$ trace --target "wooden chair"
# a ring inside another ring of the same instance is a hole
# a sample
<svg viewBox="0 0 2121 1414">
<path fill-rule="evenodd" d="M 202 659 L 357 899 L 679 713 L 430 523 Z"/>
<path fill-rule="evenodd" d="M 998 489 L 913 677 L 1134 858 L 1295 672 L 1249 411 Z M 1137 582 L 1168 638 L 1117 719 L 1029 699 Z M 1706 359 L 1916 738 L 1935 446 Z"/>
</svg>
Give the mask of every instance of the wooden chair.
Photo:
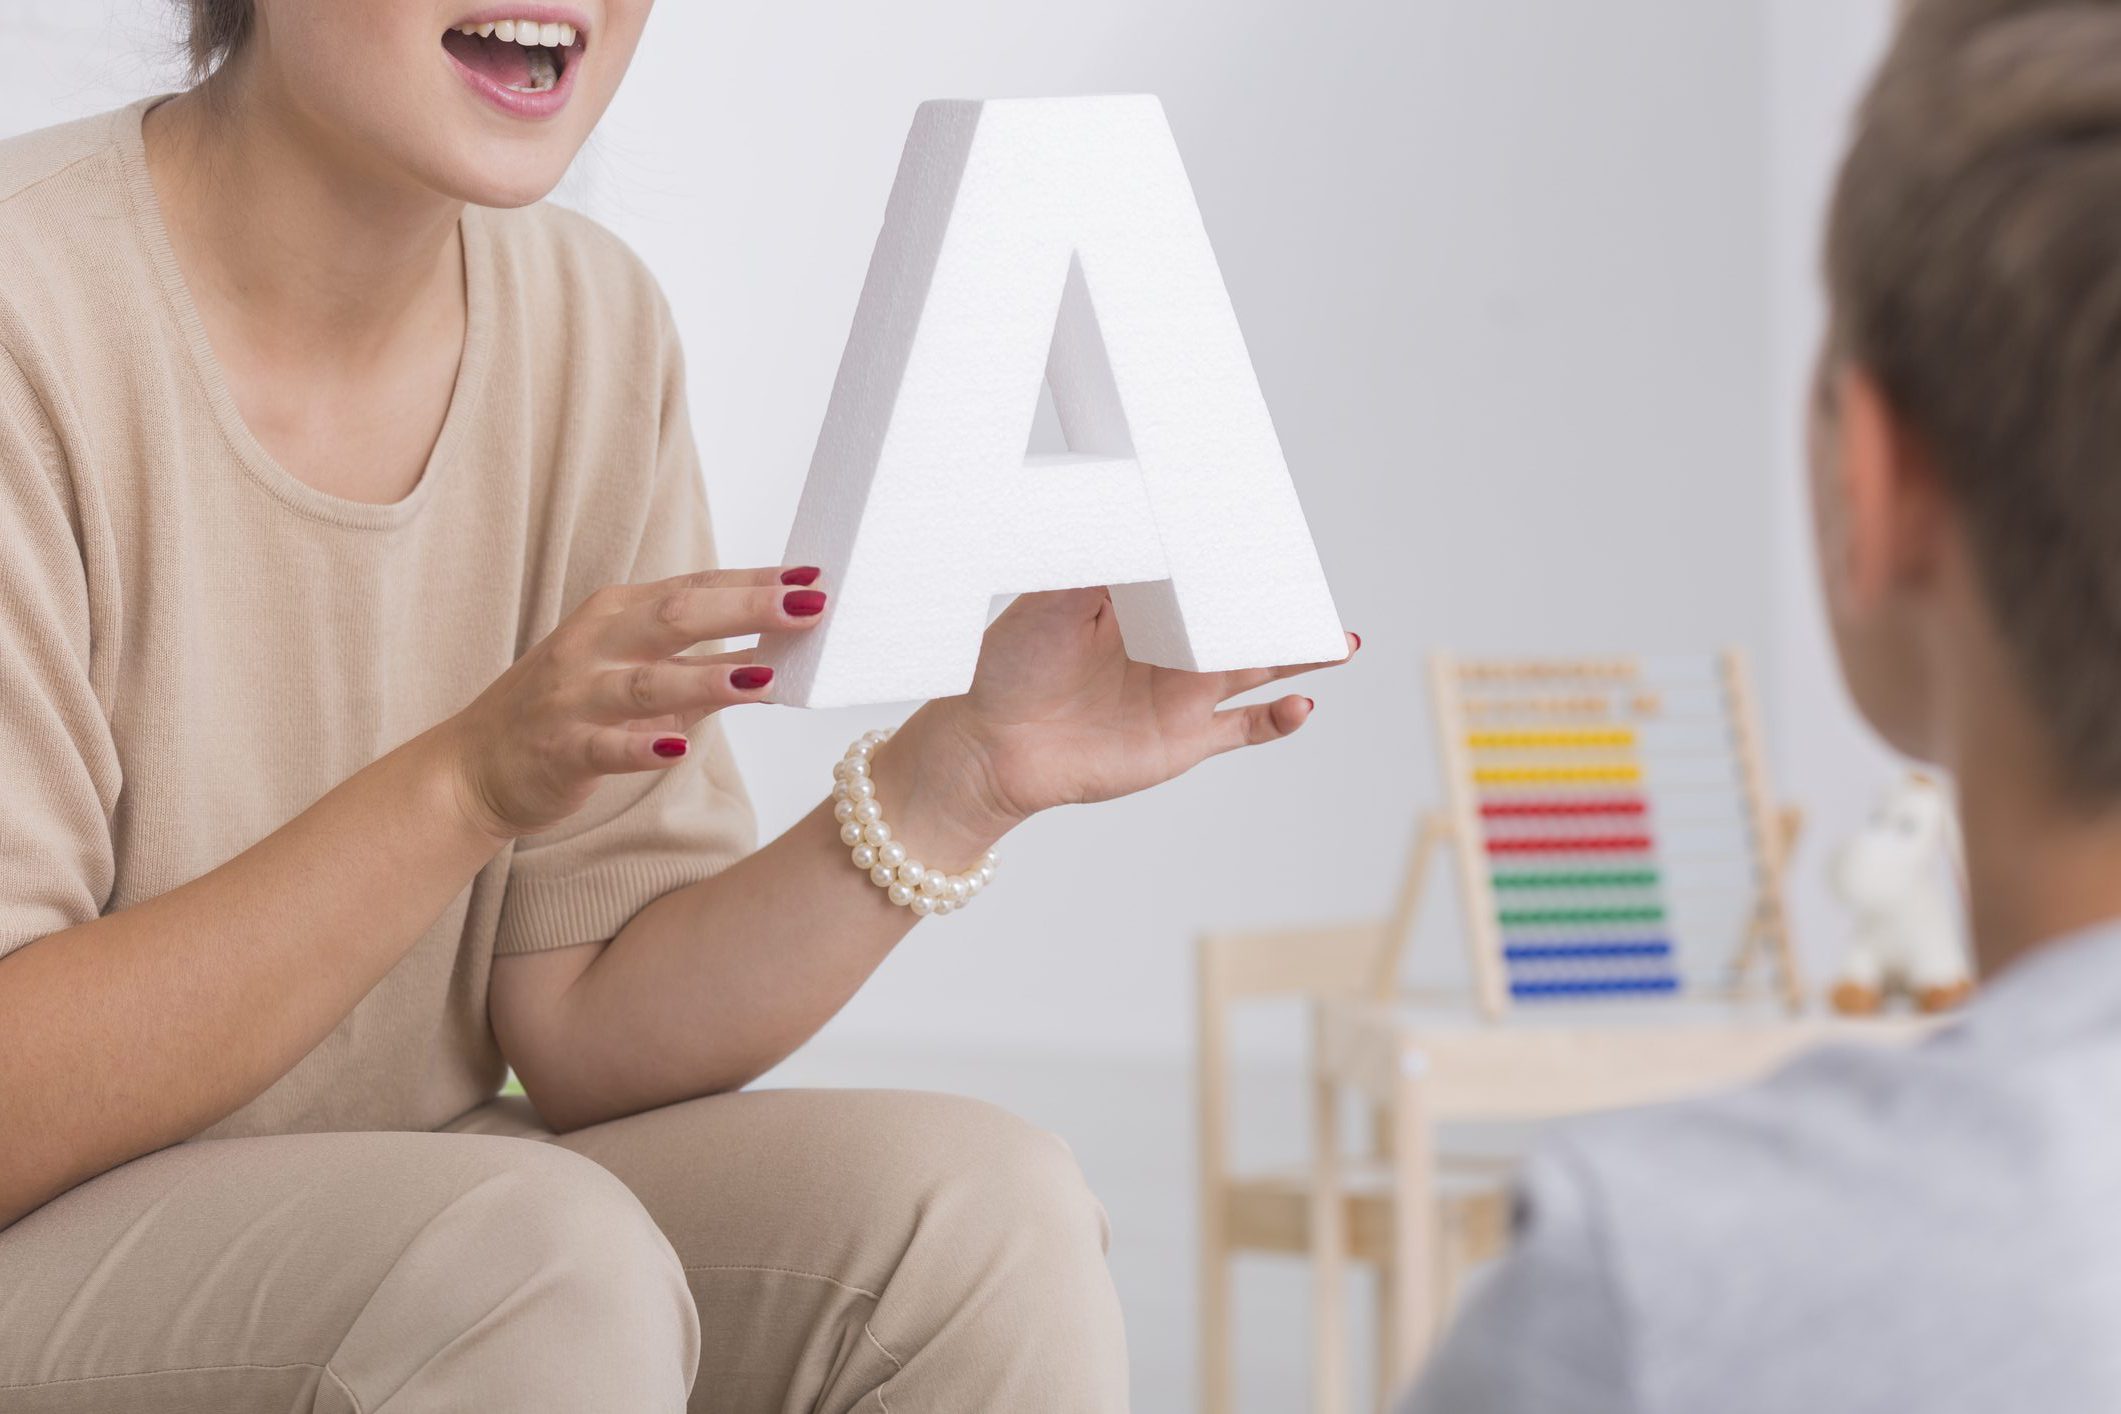
<svg viewBox="0 0 2121 1414">
<path fill-rule="evenodd" d="M 1429 1277 L 1399 1260 L 1393 1218 L 1389 1116 L 1376 1111 L 1370 1162 L 1341 1175 L 1348 1189 L 1331 1221 L 1320 1221 L 1318 1187 L 1308 1165 L 1277 1173 L 1234 1175 L 1230 1163 L 1230 1063 L 1228 1033 L 1231 1009 L 1239 1003 L 1277 998 L 1387 1002 L 1394 993 L 1400 957 L 1414 924 L 1431 861 L 1448 828 L 1440 813 L 1422 818 L 1393 914 L 1385 920 L 1292 930 L 1212 933 L 1197 940 L 1200 1254 L 1200 1406 L 1205 1414 L 1227 1414 L 1233 1407 L 1232 1262 L 1240 1251 L 1320 1256 L 1321 1242 L 1337 1243 L 1340 1255 L 1377 1266 L 1379 1330 L 1397 1330 L 1407 1283 Z M 1490 1249 L 1502 1231 L 1502 1191 L 1494 1183 L 1441 1200 L 1432 1227 L 1453 1250 L 1435 1265 L 1439 1273 L 1453 1272 Z M 1381 1358 L 1379 1402 L 1385 1399 L 1389 1362 Z M 1328 1104 L 1323 1092 L 1313 1092 L 1313 1109 Z"/>
<path fill-rule="evenodd" d="M 1314 1150 L 1310 1163 L 1279 1173 L 1237 1175 L 1231 1171 L 1229 1018 L 1238 1004 L 1274 998 L 1307 1000 L 1320 1019 L 1336 1008 L 1367 1016 L 1391 1013 L 1402 962 L 1439 849 L 1451 847 L 1467 909 L 1467 940 L 1479 1014 L 1493 1022 L 1506 1012 L 1502 959 L 1468 752 L 1468 687 L 1491 699 L 1498 683 L 1529 682 L 1535 692 L 1581 693 L 1584 678 L 1617 693 L 1636 680 L 1630 659 L 1470 665 L 1440 654 L 1431 663 L 1432 704 L 1443 758 L 1447 808 L 1421 816 L 1391 914 L 1382 920 L 1274 930 L 1217 932 L 1199 938 L 1197 965 L 1200 1248 L 1200 1408 L 1207 1414 L 1232 1410 L 1232 1262 L 1240 1251 L 1308 1255 L 1314 1270 L 1314 1407 L 1321 1414 L 1343 1407 L 1345 1335 L 1338 1275 L 1352 1259 L 1377 1269 L 1377 1406 L 1382 1410 L 1451 1306 L 1463 1271 L 1501 1250 L 1507 1227 L 1507 1164 L 1438 1156 L 1433 1126 L 1440 1112 L 1462 1121 L 1556 1115 L 1670 1092 L 1670 1074 L 1639 1073 L 1630 1056 L 1664 1057 L 1658 1041 L 1634 1048 L 1623 1035 L 1609 1046 L 1594 1027 L 1586 1044 L 1604 1056 L 1603 1086 L 1553 1090 L 1552 1104 L 1514 1093 L 1499 1113 L 1481 1110 L 1482 1084 L 1459 1085 L 1465 1064 L 1432 1081 L 1351 1086 L 1348 1073 L 1317 1059 L 1310 1079 Z M 1780 874 L 1799 823 L 1797 812 L 1772 806 L 1744 656 L 1734 651 L 1718 655 L 1714 681 L 1728 699 L 1761 890 L 1732 969 L 1740 983 L 1755 961 L 1770 958 L 1779 1001 L 1794 1012 L 1803 999 L 1781 907 Z M 1817 1038 L 1804 1026 L 1783 1026 L 1724 1045 L 1694 1045 L 1684 1088 L 1706 1088 L 1757 1073 L 1763 1059 Z M 1366 1142 L 1352 1160 L 1341 1154 L 1338 1105 L 1350 1093 L 1360 1095 L 1369 1117 Z M 1498 1042 L 1470 1052 L 1470 1065 L 1495 1065 L 1536 1091 L 1533 1078 L 1509 1063 L 1512 1027 L 1489 1027 Z M 1401 1032 L 1380 1045 L 1409 1061 Z M 1314 1047 L 1327 1041 L 1322 1021 L 1314 1023 Z"/>
</svg>

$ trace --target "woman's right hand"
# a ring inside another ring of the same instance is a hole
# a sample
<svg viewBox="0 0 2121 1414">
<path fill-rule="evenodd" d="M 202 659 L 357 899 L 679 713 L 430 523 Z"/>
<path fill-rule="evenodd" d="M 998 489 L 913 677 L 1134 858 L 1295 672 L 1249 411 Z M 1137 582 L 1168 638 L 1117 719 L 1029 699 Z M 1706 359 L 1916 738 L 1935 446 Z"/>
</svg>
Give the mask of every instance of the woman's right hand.
<svg viewBox="0 0 2121 1414">
<path fill-rule="evenodd" d="M 462 711 L 441 725 L 455 767 L 458 801 L 475 827 L 500 840 L 547 830 L 581 807 L 605 775 L 667 768 L 684 758 L 685 732 L 705 715 L 734 704 L 767 700 L 773 670 L 753 663 L 751 650 L 694 656 L 683 651 L 706 640 L 814 627 L 826 602 L 814 567 L 699 571 L 645 584 L 608 586 L 594 592 Z"/>
</svg>

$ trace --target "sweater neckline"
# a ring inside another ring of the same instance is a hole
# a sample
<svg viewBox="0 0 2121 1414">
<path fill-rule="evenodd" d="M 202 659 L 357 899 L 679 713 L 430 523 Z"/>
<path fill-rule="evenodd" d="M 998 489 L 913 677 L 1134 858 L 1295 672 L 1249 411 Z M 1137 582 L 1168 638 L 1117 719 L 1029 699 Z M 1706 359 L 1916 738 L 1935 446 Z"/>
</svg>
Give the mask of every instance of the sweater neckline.
<svg viewBox="0 0 2121 1414">
<path fill-rule="evenodd" d="M 466 285 L 466 329 L 451 395 L 439 433 L 415 484 L 401 499 L 386 503 L 358 501 L 325 492 L 289 472 L 261 444 L 242 417 L 175 254 L 147 165 L 142 126 L 146 111 L 174 94 L 164 93 L 138 100 L 116 113 L 114 139 L 124 170 L 135 222 L 155 268 L 163 295 L 186 341 L 192 367 L 222 433 L 245 473 L 290 510 L 309 518 L 351 529 L 388 529 L 411 523 L 430 500 L 470 430 L 487 366 L 493 315 L 493 282 L 490 253 L 481 208 L 466 204 L 458 222 Z"/>
</svg>

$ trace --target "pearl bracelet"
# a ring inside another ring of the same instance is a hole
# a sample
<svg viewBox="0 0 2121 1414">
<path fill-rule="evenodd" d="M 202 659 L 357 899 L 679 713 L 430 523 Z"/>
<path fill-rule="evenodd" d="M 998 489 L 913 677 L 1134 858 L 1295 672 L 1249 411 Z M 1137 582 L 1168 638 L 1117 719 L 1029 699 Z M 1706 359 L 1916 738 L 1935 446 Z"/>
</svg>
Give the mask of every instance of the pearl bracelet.
<svg viewBox="0 0 2121 1414">
<path fill-rule="evenodd" d="M 962 907 L 992 881 L 998 861 L 990 850 L 973 866 L 958 875 L 927 867 L 911 856 L 883 819 L 869 771 L 873 750 L 892 735 L 892 730 L 872 730 L 857 738 L 834 768 L 833 814 L 840 823 L 840 840 L 851 848 L 851 862 L 868 873 L 872 882 L 886 891 L 891 904 L 909 908 L 916 916 L 946 915 Z"/>
</svg>

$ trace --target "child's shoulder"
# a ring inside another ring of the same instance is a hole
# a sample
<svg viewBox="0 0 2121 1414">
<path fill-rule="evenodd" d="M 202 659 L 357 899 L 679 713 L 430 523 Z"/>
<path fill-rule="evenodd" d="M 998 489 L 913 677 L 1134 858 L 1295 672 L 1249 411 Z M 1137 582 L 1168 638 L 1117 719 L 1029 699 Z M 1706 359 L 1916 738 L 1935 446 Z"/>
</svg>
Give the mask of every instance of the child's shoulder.
<svg viewBox="0 0 2121 1414">
<path fill-rule="evenodd" d="M 1764 1172 L 1791 1163 L 1872 1166 L 1896 1130 L 1922 1119 L 1925 1095 L 1938 1091 L 1964 1062 L 1928 1047 L 1844 1040 L 1809 1050 L 1752 1084 L 1678 1101 L 1591 1116 L 1560 1126 L 1557 1138 L 1610 1183 L 1623 1185 L 1673 1168 L 1712 1167 Z"/>
<path fill-rule="evenodd" d="M 1838 1043 L 1818 1048 L 1756 1083 L 1723 1093 L 1559 1125 L 1526 1168 L 1521 1233 L 1576 1253 L 1624 1315 L 1635 1364 L 1681 1407 L 1711 1396 L 1731 1369 L 1781 1369 L 1791 1382 L 1779 1407 L 1796 1407 L 1864 1355 L 1846 1317 L 1852 1309 L 1953 1314 L 1986 1301 L 1987 1287 L 2021 1288 L 2029 1222 L 2054 1221 L 2081 1253 L 2121 1257 L 2121 1227 L 2104 1198 L 2121 1178 L 2121 1145 L 2097 1107 L 2077 1102 L 2121 1083 L 2121 1039 L 2040 1054 L 1979 1043 L 1950 1032 L 1917 1044 Z M 2080 1207 L 2055 1201 L 2065 1192 L 2101 1193 L 2100 1202 Z M 2027 1195 L 2038 1193 L 2045 1212 L 2030 1215 Z M 1791 1365 L 1790 1350 L 1811 1350 L 1814 1358 Z"/>
</svg>

